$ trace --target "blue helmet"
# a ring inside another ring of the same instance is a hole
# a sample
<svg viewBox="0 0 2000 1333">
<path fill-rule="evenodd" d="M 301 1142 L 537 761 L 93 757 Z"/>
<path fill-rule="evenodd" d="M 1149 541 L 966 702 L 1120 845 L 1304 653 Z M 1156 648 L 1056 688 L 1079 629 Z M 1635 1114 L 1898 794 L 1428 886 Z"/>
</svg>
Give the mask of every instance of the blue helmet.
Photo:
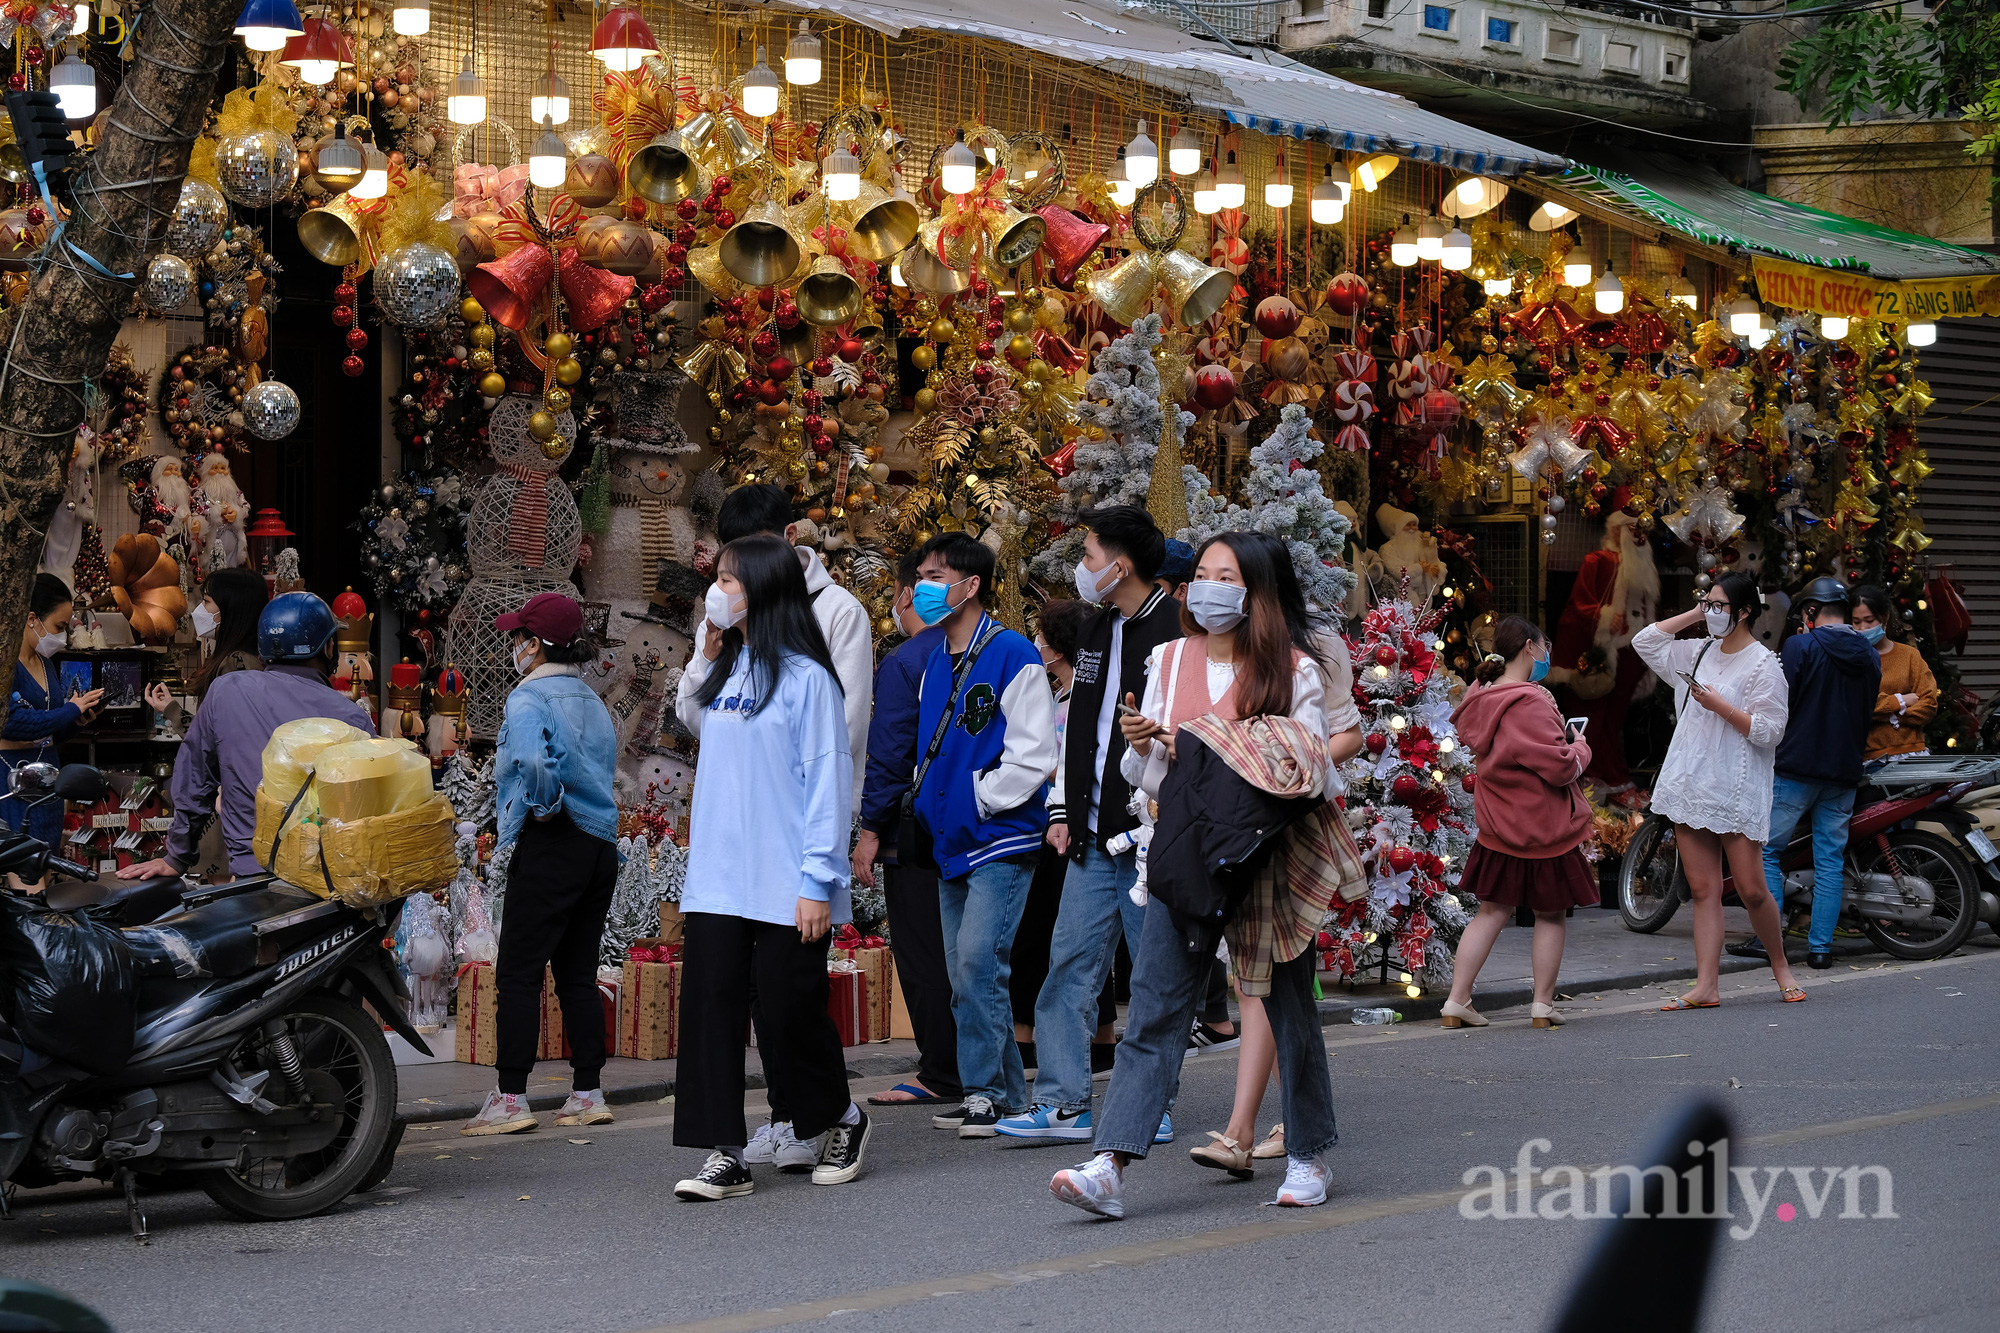
<svg viewBox="0 0 2000 1333">
<path fill-rule="evenodd" d="M 259 655 L 265 663 L 310 662 L 316 659 L 336 632 L 337 622 L 328 605 L 316 595 L 303 591 L 281 594 L 266 604 L 259 616 L 257 640 Z"/>
</svg>

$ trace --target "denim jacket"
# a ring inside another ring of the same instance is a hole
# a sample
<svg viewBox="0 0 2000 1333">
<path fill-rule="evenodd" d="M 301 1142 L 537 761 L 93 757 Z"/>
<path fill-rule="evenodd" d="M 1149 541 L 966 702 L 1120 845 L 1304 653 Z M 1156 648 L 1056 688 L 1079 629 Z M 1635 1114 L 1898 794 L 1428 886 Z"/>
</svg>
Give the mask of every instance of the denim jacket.
<svg viewBox="0 0 2000 1333">
<path fill-rule="evenodd" d="M 507 697 L 504 720 L 499 733 L 495 768 L 500 846 L 514 844 L 526 818 L 564 811 L 582 832 L 616 842 L 617 814 L 612 789 L 616 739 L 609 713 L 597 695 L 580 678 L 573 667 L 543 665 L 518 684 Z"/>
</svg>

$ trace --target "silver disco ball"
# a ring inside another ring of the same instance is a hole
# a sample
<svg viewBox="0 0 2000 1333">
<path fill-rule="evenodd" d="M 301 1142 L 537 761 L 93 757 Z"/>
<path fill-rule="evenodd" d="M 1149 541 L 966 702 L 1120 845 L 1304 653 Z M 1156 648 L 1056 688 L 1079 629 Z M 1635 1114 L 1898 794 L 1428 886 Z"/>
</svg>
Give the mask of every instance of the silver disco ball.
<svg viewBox="0 0 2000 1333">
<path fill-rule="evenodd" d="M 227 203 L 216 188 L 199 179 L 189 178 L 184 181 L 180 198 L 167 226 L 164 244 L 168 252 L 189 260 L 198 259 L 214 245 L 228 219 Z"/>
<path fill-rule="evenodd" d="M 460 272 L 455 255 L 428 243 L 411 242 L 386 255 L 375 269 L 374 292 L 378 307 L 391 322 L 405 329 L 426 329 L 440 326 L 459 307 Z"/>
<path fill-rule="evenodd" d="M 254 209 L 270 207 L 286 196 L 295 184 L 299 170 L 299 156 L 291 139 L 267 127 L 240 131 L 227 135 L 218 143 L 215 160 L 216 172 L 222 193 L 237 204 Z"/>
<path fill-rule="evenodd" d="M 264 380 L 246 392 L 242 400 L 241 411 L 245 428 L 256 437 L 266 440 L 276 440 L 288 436 L 298 425 L 301 415 L 301 405 L 296 393 L 288 386 L 276 380 Z"/>
<path fill-rule="evenodd" d="M 144 304 L 153 311 L 167 313 L 177 310 L 187 302 L 194 288 L 195 273 L 187 261 L 174 254 L 161 254 L 154 257 L 148 265 L 141 293 Z"/>
</svg>

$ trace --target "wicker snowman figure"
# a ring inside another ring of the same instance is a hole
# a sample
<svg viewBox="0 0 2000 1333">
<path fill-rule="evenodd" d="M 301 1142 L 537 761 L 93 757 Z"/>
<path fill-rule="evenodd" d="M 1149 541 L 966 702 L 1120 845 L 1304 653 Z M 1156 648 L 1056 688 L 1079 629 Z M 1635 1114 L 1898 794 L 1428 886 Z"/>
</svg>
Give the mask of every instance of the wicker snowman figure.
<svg viewBox="0 0 2000 1333">
<path fill-rule="evenodd" d="M 466 676 L 465 722 L 472 736 L 489 740 L 497 735 L 508 692 L 515 679 L 505 636 L 493 628 L 494 619 L 542 592 L 576 593 L 568 578 L 575 567 L 582 534 L 576 499 L 556 474 L 572 449 L 577 427 L 572 413 L 553 414 L 555 430 L 547 441 L 537 440 L 529 428 L 530 418 L 542 409 L 538 398 L 511 394 L 497 405 L 488 421 L 488 441 L 497 469 L 480 490 L 467 520 L 467 542 L 471 579 L 451 615 L 446 655 Z"/>
<path fill-rule="evenodd" d="M 625 442 L 613 440 L 609 478 L 611 506 L 609 531 L 601 541 L 593 537 L 594 556 L 584 572 L 585 593 L 593 600 L 609 603 L 614 614 L 641 615 L 651 602 L 661 559 L 691 562 L 697 533 L 693 515 L 683 503 L 689 482 L 680 464 L 653 451 L 624 447 Z"/>
</svg>

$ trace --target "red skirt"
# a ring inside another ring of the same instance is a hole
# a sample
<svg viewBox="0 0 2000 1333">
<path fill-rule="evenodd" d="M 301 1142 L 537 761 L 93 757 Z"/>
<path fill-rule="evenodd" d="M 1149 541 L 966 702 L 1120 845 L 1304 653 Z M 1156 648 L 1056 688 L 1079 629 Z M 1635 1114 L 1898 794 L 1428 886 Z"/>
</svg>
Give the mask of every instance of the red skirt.
<svg viewBox="0 0 2000 1333">
<path fill-rule="evenodd" d="M 1580 848 L 1549 858 L 1521 858 L 1475 844 L 1465 863 L 1459 888 L 1472 892 L 1481 902 L 1548 913 L 1564 912 L 1571 908 L 1594 906 L 1600 902 L 1596 879 Z"/>
</svg>

